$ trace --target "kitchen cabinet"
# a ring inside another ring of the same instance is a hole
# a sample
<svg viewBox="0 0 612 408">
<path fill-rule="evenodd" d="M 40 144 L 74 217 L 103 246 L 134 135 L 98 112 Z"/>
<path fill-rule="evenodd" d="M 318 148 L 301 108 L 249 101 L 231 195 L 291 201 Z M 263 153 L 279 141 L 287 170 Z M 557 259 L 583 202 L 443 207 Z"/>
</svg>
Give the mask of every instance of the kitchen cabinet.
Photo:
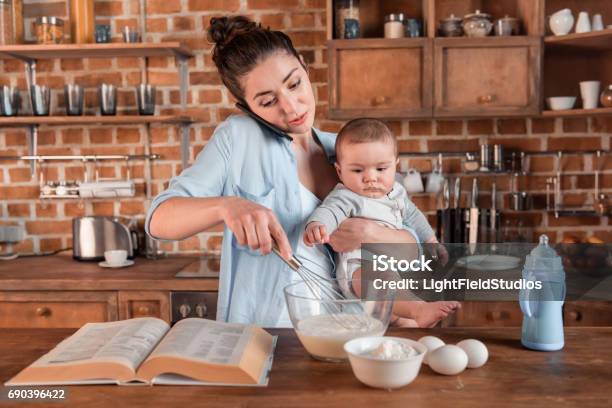
<svg viewBox="0 0 612 408">
<path fill-rule="evenodd" d="M 544 27 L 544 0 L 401 0 L 390 5 L 382 0 L 359 3 L 359 18 L 362 39 L 335 39 L 333 34 L 335 1 L 327 0 L 327 28 L 330 90 L 329 95 L 329 117 L 333 119 L 348 119 L 360 116 L 372 116 L 382 118 L 418 118 L 539 116 L 542 103 L 542 70 Z M 440 37 L 437 28 L 441 19 L 473 13 L 477 9 L 490 14 L 492 21 L 508 16 L 516 17 L 520 24 L 520 35 L 507 37 L 490 36 L 482 38 L 457 37 L 451 38 Z M 423 22 L 423 38 L 382 39 L 384 16 L 392 11 Z M 404 49 L 403 53 L 397 54 L 397 49 L 418 41 L 425 43 L 421 55 Z M 432 56 L 426 55 L 431 48 Z"/>
<path fill-rule="evenodd" d="M 159 291 L 120 291 L 118 294 L 119 320 L 141 317 L 157 317 L 170 323 L 170 314 L 169 297 L 167 292 Z"/>
<path fill-rule="evenodd" d="M 507 38 L 487 38 L 479 39 L 457 38 L 437 38 L 434 42 L 434 117 L 486 116 L 516 116 L 537 115 L 540 109 L 541 41 L 540 37 L 511 37 Z"/>
<path fill-rule="evenodd" d="M 99 292 L 73 291 L 39 292 L 33 291 L 18 291 L 14 292 L 0 292 L 0 327 L 25 328 L 78 328 L 89 322 L 103 322 L 118 320 L 117 299 L 116 292 L 103 291 Z"/>
<path fill-rule="evenodd" d="M 565 302 L 563 311 L 564 315 L 564 326 L 612 326 L 612 302 L 596 301 L 572 301 L 570 302 Z"/>
<path fill-rule="evenodd" d="M 195 261 L 192 257 L 176 257 L 154 260 L 135 258 L 135 265 L 110 272 L 99 267 L 96 263 L 75 261 L 70 256 L 52 256 L 20 258 L 0 264 L 0 328 L 78 328 L 89 322 L 102 322 L 141 317 L 156 317 L 170 323 L 184 317 L 195 317 L 200 310 L 202 317 L 215 319 L 218 280 L 214 277 L 204 278 L 175 278 L 176 274 Z M 183 316 L 178 312 L 181 307 L 194 311 Z M 185 294 L 192 295 L 186 298 Z"/>
<path fill-rule="evenodd" d="M 334 118 L 345 119 L 362 116 L 383 118 L 420 117 L 431 116 L 432 110 L 431 80 L 432 72 L 432 40 L 424 38 L 416 39 L 400 39 L 392 41 L 377 39 L 347 40 L 336 40 L 328 43 L 330 96 L 329 115 Z"/>
</svg>

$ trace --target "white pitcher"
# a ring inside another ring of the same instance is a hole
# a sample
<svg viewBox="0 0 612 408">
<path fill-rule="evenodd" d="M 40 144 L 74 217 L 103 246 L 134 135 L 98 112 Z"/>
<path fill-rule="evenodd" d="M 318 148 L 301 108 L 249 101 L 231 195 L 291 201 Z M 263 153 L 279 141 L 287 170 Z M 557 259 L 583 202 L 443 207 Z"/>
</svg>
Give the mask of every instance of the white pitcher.
<svg viewBox="0 0 612 408">
<path fill-rule="evenodd" d="M 556 35 L 564 35 L 568 34 L 571 30 L 573 26 L 574 22 L 574 17 L 570 9 L 566 8 L 556 12 L 552 14 L 549 20 L 549 24 L 552 32 Z"/>
</svg>

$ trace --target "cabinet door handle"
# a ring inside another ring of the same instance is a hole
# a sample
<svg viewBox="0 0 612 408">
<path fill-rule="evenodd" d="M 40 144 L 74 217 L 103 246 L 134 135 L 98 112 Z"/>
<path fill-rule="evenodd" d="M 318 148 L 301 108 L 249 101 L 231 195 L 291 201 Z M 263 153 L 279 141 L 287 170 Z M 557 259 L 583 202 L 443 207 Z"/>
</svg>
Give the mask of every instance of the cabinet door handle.
<svg viewBox="0 0 612 408">
<path fill-rule="evenodd" d="M 372 99 L 372 106 L 379 106 L 385 104 L 389 101 L 390 98 L 386 96 L 378 96 Z"/>
<path fill-rule="evenodd" d="M 36 312 L 36 315 L 43 317 L 47 317 L 51 315 L 52 312 L 50 308 L 48 307 L 38 307 L 35 312 Z"/>
<path fill-rule="evenodd" d="M 494 321 L 505 320 L 509 318 L 509 314 L 508 313 L 504 311 L 494 310 L 495 311 L 491 311 L 487 312 L 487 316 L 488 320 Z"/>
<path fill-rule="evenodd" d="M 201 318 L 205 317 L 207 312 L 207 308 L 206 305 L 198 304 L 195 308 L 196 315 Z"/>
<path fill-rule="evenodd" d="M 151 314 L 151 308 L 147 306 L 140 306 L 138 309 L 138 313 L 142 315 L 147 315 Z"/>
<path fill-rule="evenodd" d="M 492 103 L 495 99 L 495 95 L 489 94 L 488 95 L 480 96 L 477 99 L 478 104 L 479 104 L 483 105 Z"/>
<path fill-rule="evenodd" d="M 570 311 L 568 314 L 570 319 L 574 321 L 581 321 L 582 319 L 582 315 L 580 311 L 577 311 L 573 310 L 575 311 Z"/>
</svg>

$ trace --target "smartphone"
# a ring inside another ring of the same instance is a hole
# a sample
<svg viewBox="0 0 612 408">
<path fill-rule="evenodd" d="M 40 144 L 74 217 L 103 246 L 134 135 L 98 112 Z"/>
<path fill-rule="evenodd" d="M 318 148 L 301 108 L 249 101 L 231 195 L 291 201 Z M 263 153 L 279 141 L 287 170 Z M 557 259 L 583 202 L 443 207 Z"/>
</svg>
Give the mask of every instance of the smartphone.
<svg viewBox="0 0 612 408">
<path fill-rule="evenodd" d="M 286 131 L 270 123 L 252 111 L 249 107 L 242 103 L 238 102 L 235 105 L 236 107 L 251 117 L 259 123 L 273 132 L 279 136 L 285 137 L 291 140 L 293 140 L 291 136 L 288 135 Z"/>
</svg>

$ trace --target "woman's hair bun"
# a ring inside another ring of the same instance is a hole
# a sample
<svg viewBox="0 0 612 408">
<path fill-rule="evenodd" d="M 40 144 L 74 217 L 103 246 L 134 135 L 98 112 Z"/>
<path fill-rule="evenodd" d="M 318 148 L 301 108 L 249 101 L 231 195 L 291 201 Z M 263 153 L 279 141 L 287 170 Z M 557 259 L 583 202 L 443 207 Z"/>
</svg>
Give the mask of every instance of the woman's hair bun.
<svg viewBox="0 0 612 408">
<path fill-rule="evenodd" d="M 221 49 L 237 36 L 256 30 L 259 26 L 248 18 L 241 15 L 226 17 L 215 17 L 211 18 L 208 33 L 208 40 L 216 45 L 217 49 Z"/>
</svg>

